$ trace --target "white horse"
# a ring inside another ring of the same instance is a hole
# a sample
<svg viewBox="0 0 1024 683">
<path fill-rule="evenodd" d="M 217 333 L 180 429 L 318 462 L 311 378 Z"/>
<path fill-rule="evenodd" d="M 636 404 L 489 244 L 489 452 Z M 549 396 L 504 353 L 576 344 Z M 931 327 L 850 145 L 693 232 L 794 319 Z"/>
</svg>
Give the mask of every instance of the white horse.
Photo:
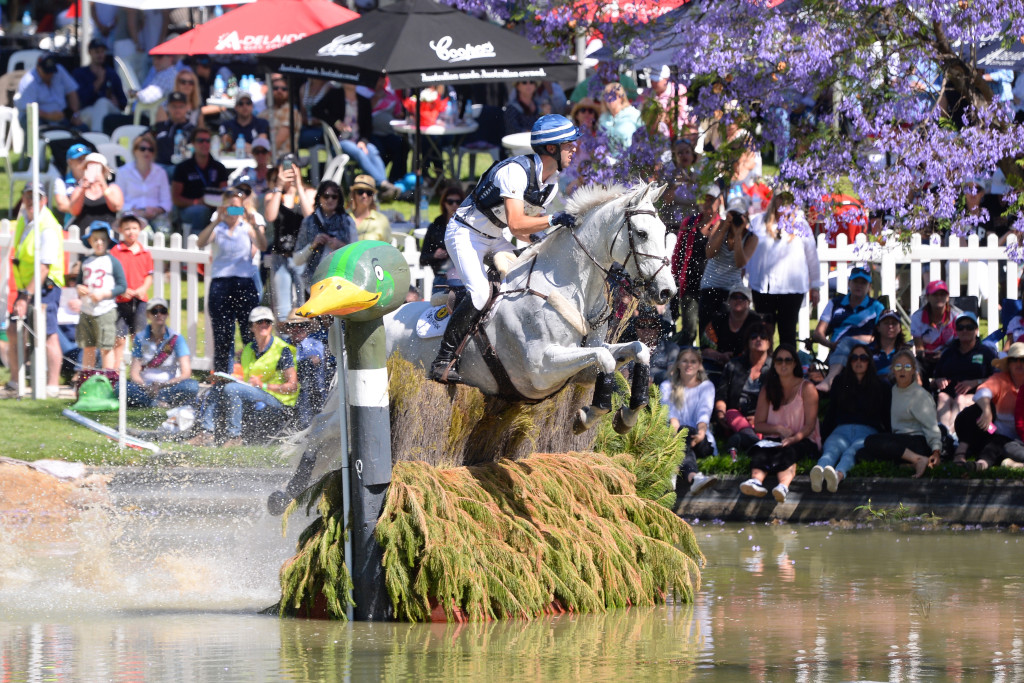
<svg viewBox="0 0 1024 683">
<path fill-rule="evenodd" d="M 509 267 L 498 298 L 480 326 L 493 346 L 508 379 L 496 378 L 476 336 L 462 350 L 459 372 L 464 382 L 489 395 L 515 396 L 535 402 L 551 396 L 569 382 L 593 383 L 598 372 L 609 373 L 634 359 L 646 371 L 651 351 L 641 342 L 607 344 L 604 340 L 611 309 L 608 275 L 614 264 L 620 264 L 632 283 L 634 294 L 659 304 L 667 302 L 677 290 L 670 271 L 665 228 L 653 205 L 665 188 L 655 184 L 641 184 L 633 189 L 590 185 L 575 192 L 569 200 L 567 210 L 578 218 L 578 228 L 555 230 L 542 241 L 526 249 Z M 427 302 L 412 302 L 384 317 L 388 354 L 396 353 L 427 371 L 438 350 L 441 337 L 421 338 L 416 332 L 417 322 L 432 305 Z M 639 401 L 636 381 L 630 408 L 619 414 L 616 427 L 625 431 L 635 423 L 635 411 L 646 402 L 648 373 L 640 371 L 643 399 Z M 590 427 L 608 407 L 582 410 L 576 424 L 577 432 Z"/>
</svg>

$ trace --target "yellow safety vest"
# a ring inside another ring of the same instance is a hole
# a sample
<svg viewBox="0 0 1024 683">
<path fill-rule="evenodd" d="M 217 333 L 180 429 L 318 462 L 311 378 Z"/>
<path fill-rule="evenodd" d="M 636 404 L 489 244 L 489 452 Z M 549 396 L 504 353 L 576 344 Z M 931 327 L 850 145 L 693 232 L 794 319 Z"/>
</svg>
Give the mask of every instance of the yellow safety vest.
<svg viewBox="0 0 1024 683">
<path fill-rule="evenodd" d="M 261 378 L 264 385 L 264 390 L 276 398 L 285 406 L 293 406 L 297 403 L 298 385 L 293 393 L 287 394 L 270 390 L 266 385 L 273 384 L 279 385 L 285 383 L 284 375 L 278 368 L 278 364 L 285 348 L 289 349 L 293 358 L 293 362 L 297 363 L 296 349 L 274 335 L 269 349 L 260 357 L 256 358 L 253 344 L 248 344 L 244 347 L 241 357 L 241 364 L 243 368 L 243 377 L 247 381 L 253 376 Z"/>
<path fill-rule="evenodd" d="M 16 261 L 13 271 L 16 285 L 19 290 L 26 289 L 33 279 L 33 273 L 35 257 L 35 240 L 33 235 L 22 236 L 26 228 L 25 216 L 21 215 L 17 220 L 14 239 L 15 248 L 14 257 Z M 36 226 L 41 226 L 44 231 L 54 231 L 59 246 L 57 260 L 49 266 L 49 278 L 60 287 L 64 287 L 65 259 L 63 229 L 52 213 L 48 208 L 43 208 Z"/>
</svg>

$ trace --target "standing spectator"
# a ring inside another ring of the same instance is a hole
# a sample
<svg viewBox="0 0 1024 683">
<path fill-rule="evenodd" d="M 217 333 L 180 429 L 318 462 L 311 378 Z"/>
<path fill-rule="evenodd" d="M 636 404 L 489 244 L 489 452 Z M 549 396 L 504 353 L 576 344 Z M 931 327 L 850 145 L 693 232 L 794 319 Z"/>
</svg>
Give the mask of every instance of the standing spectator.
<svg viewBox="0 0 1024 683">
<path fill-rule="evenodd" d="M 617 158 L 631 145 L 634 132 L 642 125 L 640 112 L 630 103 L 625 90 L 621 84 L 616 82 L 606 85 L 602 93 L 602 97 L 606 110 L 600 117 L 599 124 L 609 138 L 609 148 L 613 157 Z"/>
<path fill-rule="evenodd" d="M 170 118 L 168 106 L 172 93 L 180 93 L 183 97 L 187 107 L 186 116 L 187 121 L 195 126 L 199 124 L 202 111 L 202 103 L 198 87 L 198 80 L 196 75 L 190 68 L 183 68 L 175 74 L 173 90 L 168 94 L 167 102 L 156 111 L 156 123 L 162 123 Z M 180 102 L 180 97 L 174 99 Z"/>
<path fill-rule="evenodd" d="M 930 379 L 935 364 L 946 346 L 956 337 L 955 322 L 962 310 L 950 305 L 948 287 L 944 281 L 936 280 L 929 283 L 926 288 L 926 304 L 911 315 L 910 330 L 923 379 Z"/>
<path fill-rule="evenodd" d="M 660 112 L 658 130 L 665 137 L 671 137 L 673 132 L 677 135 L 683 131 L 687 124 L 687 91 L 685 85 L 677 83 L 670 78 L 672 72 L 668 66 L 663 66 L 650 74 L 651 86 L 648 98 L 659 107 Z"/>
<path fill-rule="evenodd" d="M 117 317 L 117 337 L 114 349 L 115 367 L 120 368 L 126 339 L 142 331 L 146 324 L 146 305 L 152 283 L 153 261 L 151 253 L 138 241 L 143 227 L 141 218 L 127 211 L 119 220 L 117 226 L 121 238 L 110 250 L 112 256 L 118 260 L 124 273 L 126 288 L 116 299 Z"/>
<path fill-rule="evenodd" d="M 816 306 L 819 301 L 819 288 L 822 284 L 816 245 L 807 221 L 793 209 L 793 196 L 779 191 L 772 199 L 764 213 L 756 215 L 751 221 L 751 229 L 758 238 L 757 249 L 750 261 L 748 272 L 750 286 L 753 291 L 755 309 L 772 325 L 777 328 L 780 344 L 796 345 L 799 313 L 805 294 L 809 293 L 811 304 Z M 788 228 L 779 223 L 787 211 L 792 211 Z"/>
<path fill-rule="evenodd" d="M 315 321 L 303 317 L 292 311 L 285 322 L 284 331 L 296 351 L 296 365 L 299 390 L 297 401 L 297 426 L 302 429 L 307 427 L 314 416 L 322 411 L 327 392 L 326 367 L 326 356 L 323 343 L 310 335 L 311 328 L 316 325 Z"/>
<path fill-rule="evenodd" d="M 273 301 L 278 319 L 286 318 L 290 311 L 301 305 L 305 300 L 306 285 L 301 265 L 295 263 L 293 256 L 304 218 L 313 214 L 314 209 L 312 193 L 304 187 L 301 174 L 296 167 L 279 165 L 272 173 L 274 177 L 274 189 L 266 194 L 264 215 L 268 224 L 272 226 L 272 238 L 270 243 Z"/>
<path fill-rule="evenodd" d="M 12 273 L 17 292 L 17 298 L 13 306 L 8 333 L 13 341 L 16 337 L 16 325 L 25 324 L 30 308 L 29 303 L 34 301 L 34 270 L 37 257 L 40 265 L 41 302 L 46 305 L 46 326 L 47 394 L 51 399 L 58 396 L 62 355 L 58 333 L 57 313 L 61 298 L 61 289 L 64 285 L 65 257 L 62 228 L 47 206 L 47 194 L 42 184 L 34 186 L 26 184 L 21 197 L 21 208 L 14 228 Z M 18 369 L 18 350 L 16 344 L 10 343 L 7 350 L 7 368 Z M 10 380 L 3 390 L 6 397 L 16 395 L 17 384 Z M 40 231 L 38 253 L 36 249 L 36 230 Z M 33 188 L 38 194 L 38 205 L 33 200 Z"/>
<path fill-rule="evenodd" d="M 194 145 L 196 151 L 192 157 L 183 161 L 174 168 L 171 185 L 172 201 L 179 211 L 183 237 L 187 239 L 192 230 L 209 222 L 212 211 L 204 202 L 207 188 L 226 188 L 229 173 L 224 166 L 210 155 L 212 135 L 207 129 L 198 128 L 193 130 L 191 141 Z"/>
<path fill-rule="evenodd" d="M 314 198 L 315 209 L 312 214 L 303 219 L 301 230 L 296 243 L 293 258 L 295 265 L 304 265 L 303 281 L 310 284 L 313 275 L 322 258 L 359 239 L 354 220 L 341 208 L 342 192 L 340 186 L 332 180 L 321 181 Z"/>
<path fill-rule="evenodd" d="M 123 208 L 124 200 L 120 187 L 115 184 L 107 184 L 113 174 L 106 161 L 106 156 L 93 151 L 84 157 L 84 169 L 81 177 L 68 198 L 71 222 L 80 226 L 89 226 L 95 221 L 102 221 L 109 224 L 115 221 L 116 214 Z"/>
<path fill-rule="evenodd" d="M 729 361 L 742 355 L 746 350 L 745 344 L 750 330 L 755 326 L 763 325 L 763 320 L 761 316 L 751 311 L 751 290 L 741 283 L 730 291 L 728 299 L 728 311 L 714 316 L 702 332 L 700 341 L 706 368 L 710 366 L 716 376 Z"/>
<path fill-rule="evenodd" d="M 243 444 L 243 428 L 258 428 L 262 435 L 268 436 L 277 432 L 289 417 L 289 408 L 295 406 L 298 395 L 298 383 L 294 347 L 286 343 L 274 334 L 274 320 L 272 311 L 268 307 L 256 306 L 247 317 L 250 323 L 249 341 L 245 343 L 241 358 L 243 381 L 229 381 L 215 386 L 204 398 L 199 417 L 200 433 L 188 442 L 193 445 L 213 445 L 217 414 L 223 413 L 227 439 L 222 447 L 235 447 Z"/>
<path fill-rule="evenodd" d="M 692 345 L 699 332 L 699 308 L 700 288 L 708 257 L 707 250 L 710 234 L 718 228 L 721 222 L 721 193 L 717 185 L 712 184 L 706 191 L 702 208 L 698 215 L 685 217 L 681 222 L 671 263 L 672 272 L 677 282 L 676 309 L 682 328 L 676 340 L 681 345 Z"/>
<path fill-rule="evenodd" d="M 152 129 L 156 139 L 156 160 L 164 169 L 168 175 L 173 174 L 175 165 L 184 159 L 183 150 L 176 146 L 176 142 L 179 138 L 178 133 L 181 133 L 180 139 L 182 143 L 191 141 L 196 126 L 188 120 L 188 106 L 187 97 L 181 92 L 172 92 L 168 97 L 166 108 L 168 115 L 167 119 L 155 125 Z M 174 161 L 180 156 L 180 160 Z"/>
<path fill-rule="evenodd" d="M 154 298 L 147 305 L 148 324 L 133 337 L 130 377 L 127 387 L 128 406 L 148 408 L 165 408 L 188 404 L 195 400 L 199 389 L 198 382 L 191 377 L 191 359 L 189 346 L 183 336 L 177 334 L 167 327 L 169 308 L 167 300 Z"/>
<path fill-rule="evenodd" d="M 266 239 L 253 214 L 243 206 L 244 194 L 236 189 L 224 192 L 222 203 L 214 217 L 198 236 L 198 246 L 202 248 L 209 244 L 213 245 L 212 262 L 207 275 L 208 283 L 209 312 L 214 334 L 214 371 L 230 373 L 233 365 L 235 326 L 237 321 L 243 343 L 247 344 L 253 340 L 251 325 L 246 325 L 250 314 L 260 301 L 254 279 L 258 270 L 253 261 L 253 248 L 263 252 L 267 247 Z"/>
<path fill-rule="evenodd" d="M 896 352 L 908 346 L 899 313 L 890 309 L 882 312 L 874 332 L 874 340 L 869 346 L 873 362 L 879 377 L 888 383 L 890 376 L 890 367 Z"/>
<path fill-rule="evenodd" d="M 81 108 L 79 112 L 81 122 L 95 132 L 103 132 L 103 121 L 107 115 L 122 112 L 127 104 L 127 99 L 120 78 L 114 69 L 106 67 L 107 46 L 101 39 L 95 38 L 89 41 L 88 51 L 90 60 L 88 65 L 84 65 L 73 71 L 72 76 L 78 84 L 77 92 Z"/>
<path fill-rule="evenodd" d="M 727 362 L 716 386 L 716 399 L 713 418 L 728 439 L 726 446 L 733 456 L 739 450 L 746 450 L 759 440 L 753 426 L 758 397 L 762 387 L 762 379 L 771 365 L 770 351 L 771 347 L 771 336 L 767 326 L 762 322 L 749 327 L 746 342 L 746 353 Z"/>
<path fill-rule="evenodd" d="M 293 135 L 292 121 L 301 122 L 301 115 L 298 109 L 290 105 L 290 99 L 288 81 L 280 74 L 273 74 L 271 80 L 271 91 L 270 106 L 260 114 L 260 118 L 268 122 L 267 138 L 273 135 L 272 144 L 274 159 L 278 160 L 292 151 L 293 147 L 297 150 L 298 136 L 296 131 Z"/>
<path fill-rule="evenodd" d="M 939 463 L 941 447 L 941 435 L 938 425 L 935 403 L 931 396 L 917 381 L 917 363 L 914 354 L 909 349 L 896 352 L 892 366 L 893 387 L 890 418 L 892 432 L 870 435 L 865 440 L 864 446 L 856 455 L 857 460 L 878 460 L 894 462 L 906 461 L 914 467 L 914 478 L 920 478 L 927 469 Z"/>
<path fill-rule="evenodd" d="M 167 174 L 161 166 L 154 163 L 157 143 L 152 133 L 147 131 L 136 138 L 132 145 L 132 160 L 119 169 L 117 185 L 123 193 L 123 210 L 131 212 L 152 224 L 157 223 L 169 224 L 169 213 L 172 208 L 170 186 Z"/>
<path fill-rule="evenodd" d="M 540 104 L 536 99 L 537 81 L 517 81 L 515 85 L 514 96 L 506 106 L 504 114 L 505 122 L 505 131 L 509 134 L 530 131 L 538 118 L 544 113 L 540 109 Z"/>
<path fill-rule="evenodd" d="M 853 345 L 870 343 L 876 326 L 884 309 L 883 305 L 868 295 L 871 279 L 870 273 L 863 268 L 855 267 L 850 272 L 848 283 L 848 294 L 837 296 L 829 300 L 819 317 L 819 321 L 810 338 L 831 350 L 828 359 L 829 369 L 828 376 L 816 387 L 821 391 L 828 391 L 831 384 L 846 364 L 846 360 Z"/>
<path fill-rule="evenodd" d="M 372 133 L 364 132 L 378 149 L 384 161 L 391 164 L 389 179 L 392 183 L 405 176 L 408 168 L 410 146 L 405 136 L 400 136 L 391 128 L 390 120 L 400 115 L 401 102 L 392 88 L 386 76 L 380 76 L 375 84 L 375 88 L 371 91 L 363 86 L 356 86 L 357 94 L 360 98 L 369 100 L 371 111 Z"/>
<path fill-rule="evenodd" d="M 998 355 L 990 346 L 981 343 L 978 337 L 978 317 L 972 312 L 963 312 L 957 318 L 955 324 L 957 339 L 948 346 L 940 357 L 934 369 L 933 387 L 937 392 L 937 409 L 940 422 L 951 432 L 955 429 L 955 417 L 971 404 L 973 394 L 992 373 L 992 364 Z M 963 462 L 967 444 L 962 444 L 953 462 Z"/>
<path fill-rule="evenodd" d="M 78 127 L 83 127 L 83 122 L 80 115 L 80 102 L 78 92 L 78 82 L 58 63 L 54 54 L 48 54 L 40 58 L 35 68 L 25 73 L 20 80 L 14 100 L 23 124 L 27 124 L 26 113 L 27 105 L 34 102 L 38 104 L 40 119 L 50 124 Z M 65 113 L 68 109 L 72 113 L 69 119 Z"/>
<path fill-rule="evenodd" d="M 255 117 L 253 111 L 253 101 L 248 92 L 241 92 L 236 96 L 235 117 L 227 119 L 220 127 L 221 146 L 224 152 L 234 152 L 237 141 L 240 135 L 244 141 L 246 157 L 250 154 L 252 142 L 260 136 L 269 140 L 270 128 L 267 120 Z"/>
<path fill-rule="evenodd" d="M 740 486 L 741 493 L 762 498 L 768 492 L 763 483 L 768 474 L 777 473 L 778 485 L 772 489 L 773 496 L 778 503 L 785 502 L 790 484 L 796 473 L 796 465 L 799 460 L 819 456 L 821 444 L 818 420 L 818 394 L 812 383 L 804 379 L 801 365 L 795 346 L 781 343 L 773 354 L 772 365 L 766 376 L 758 398 L 754 426 L 772 445 L 759 443 L 750 449 L 751 477 Z"/>
<path fill-rule="evenodd" d="M 833 383 L 836 391 L 831 395 L 822 429 L 826 435 L 821 457 L 810 472 L 811 490 L 820 493 L 823 480 L 829 492 L 835 493 L 839 484 L 854 465 L 856 456 L 868 436 L 888 430 L 890 415 L 891 392 L 889 387 L 879 378 L 866 345 L 859 343 L 850 348 L 848 362 Z"/>
<path fill-rule="evenodd" d="M 746 204 L 741 201 L 729 204 L 726 220 L 717 222 L 711 229 L 707 249 L 707 261 L 700 285 L 699 311 L 699 329 L 704 329 L 714 316 L 724 311 L 729 292 L 743 284 L 743 269 L 757 249 L 759 238 L 749 230 L 749 223 L 746 213 Z"/>
<path fill-rule="evenodd" d="M 661 403 L 668 407 L 669 424 L 676 433 L 683 428 L 687 428 L 686 453 L 675 481 L 677 502 L 689 492 L 696 496 L 708 486 L 716 482 L 718 478 L 700 473 L 697 467 L 697 459 L 715 454 L 715 443 L 713 434 L 709 428 L 715 395 L 715 388 L 704 372 L 700 352 L 692 348 L 680 350 L 669 378 L 660 384 Z"/>
<path fill-rule="evenodd" d="M 443 277 L 451 267 L 451 262 L 444 241 L 444 237 L 447 225 L 456 210 L 465 200 L 465 194 L 460 185 L 449 185 L 441 191 L 439 201 L 441 212 L 428 227 L 421 250 L 420 261 L 420 266 L 430 266 L 436 277 Z"/>
<path fill-rule="evenodd" d="M 1001 463 L 1006 458 L 1005 445 L 1016 438 L 1016 407 L 1019 389 L 1024 382 L 1024 343 L 1017 342 L 1011 345 L 1006 357 L 992 361 L 992 366 L 998 370 L 982 383 L 974 395 L 974 405 L 962 410 L 955 420 L 955 429 L 960 442 L 967 444 L 967 454 L 978 457 L 974 467 L 979 471 Z"/>
<path fill-rule="evenodd" d="M 174 90 L 175 78 L 178 70 L 177 65 L 177 57 L 173 55 L 154 55 L 153 64 L 146 77 L 141 84 L 140 90 L 130 94 L 143 104 L 150 104 L 155 103 L 165 98 Z"/>
<path fill-rule="evenodd" d="M 360 240 L 378 240 L 390 243 L 392 238 L 389 219 L 378 211 L 375 199 L 377 187 L 374 179 L 367 175 L 359 175 L 354 180 L 350 188 L 348 208 L 351 212 L 356 225 Z"/>
<path fill-rule="evenodd" d="M 76 287 L 82 302 L 80 319 L 76 334 L 76 342 L 82 350 L 82 368 L 94 368 L 96 349 L 100 350 L 102 369 L 113 369 L 117 314 L 115 299 L 126 290 L 124 273 L 119 261 L 108 253 L 108 248 L 118 241 L 109 222 L 95 221 L 89 227 L 82 237 L 82 243 L 92 248 L 92 254 L 83 261 L 81 268 L 81 283 Z"/>
</svg>

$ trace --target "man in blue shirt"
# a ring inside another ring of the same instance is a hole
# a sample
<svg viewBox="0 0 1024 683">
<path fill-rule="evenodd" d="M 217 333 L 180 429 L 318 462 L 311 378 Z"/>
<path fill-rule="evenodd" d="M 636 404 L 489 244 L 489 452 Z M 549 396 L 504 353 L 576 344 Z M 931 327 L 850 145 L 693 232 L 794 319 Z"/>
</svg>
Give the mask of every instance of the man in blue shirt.
<svg viewBox="0 0 1024 683">
<path fill-rule="evenodd" d="M 103 132 L 103 120 L 107 115 L 122 112 L 128 102 L 119 77 L 114 69 L 105 66 L 107 47 L 103 41 L 94 37 L 89 44 L 90 63 L 74 70 L 71 75 L 78 84 L 77 92 L 81 107 L 80 114 L 82 122 L 94 132 Z"/>
<path fill-rule="evenodd" d="M 846 362 L 851 348 L 859 343 L 871 343 L 873 331 L 885 309 L 882 303 L 868 296 L 871 280 L 870 273 L 864 268 L 856 267 L 851 270 L 849 278 L 848 294 L 836 296 L 829 301 L 820 315 L 818 324 L 811 336 L 813 340 L 831 350 L 828 360 L 829 366 L 828 376 L 817 386 L 820 391 L 827 391 L 833 379 L 839 374 Z"/>
<path fill-rule="evenodd" d="M 57 61 L 55 55 L 47 54 L 40 59 L 35 69 L 26 73 L 19 82 L 15 103 L 23 123 L 27 120 L 26 112 L 28 104 L 35 102 L 39 104 L 39 119 L 48 123 L 68 126 L 83 127 L 79 111 L 78 83 Z"/>
</svg>

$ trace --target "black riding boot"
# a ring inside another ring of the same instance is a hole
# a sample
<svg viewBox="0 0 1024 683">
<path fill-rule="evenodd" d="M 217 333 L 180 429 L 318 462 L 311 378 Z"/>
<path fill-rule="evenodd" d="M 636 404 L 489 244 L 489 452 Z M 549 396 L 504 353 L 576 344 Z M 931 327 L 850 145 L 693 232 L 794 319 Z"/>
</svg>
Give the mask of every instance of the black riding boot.
<svg viewBox="0 0 1024 683">
<path fill-rule="evenodd" d="M 458 383 L 462 381 L 458 373 L 458 359 L 455 354 L 459 345 L 479 319 L 482 313 L 474 307 L 471 296 L 465 296 L 451 315 L 437 356 L 433 362 L 430 371 L 430 378 L 436 381 L 444 383 Z M 443 377 L 447 370 L 447 378 Z"/>
</svg>

